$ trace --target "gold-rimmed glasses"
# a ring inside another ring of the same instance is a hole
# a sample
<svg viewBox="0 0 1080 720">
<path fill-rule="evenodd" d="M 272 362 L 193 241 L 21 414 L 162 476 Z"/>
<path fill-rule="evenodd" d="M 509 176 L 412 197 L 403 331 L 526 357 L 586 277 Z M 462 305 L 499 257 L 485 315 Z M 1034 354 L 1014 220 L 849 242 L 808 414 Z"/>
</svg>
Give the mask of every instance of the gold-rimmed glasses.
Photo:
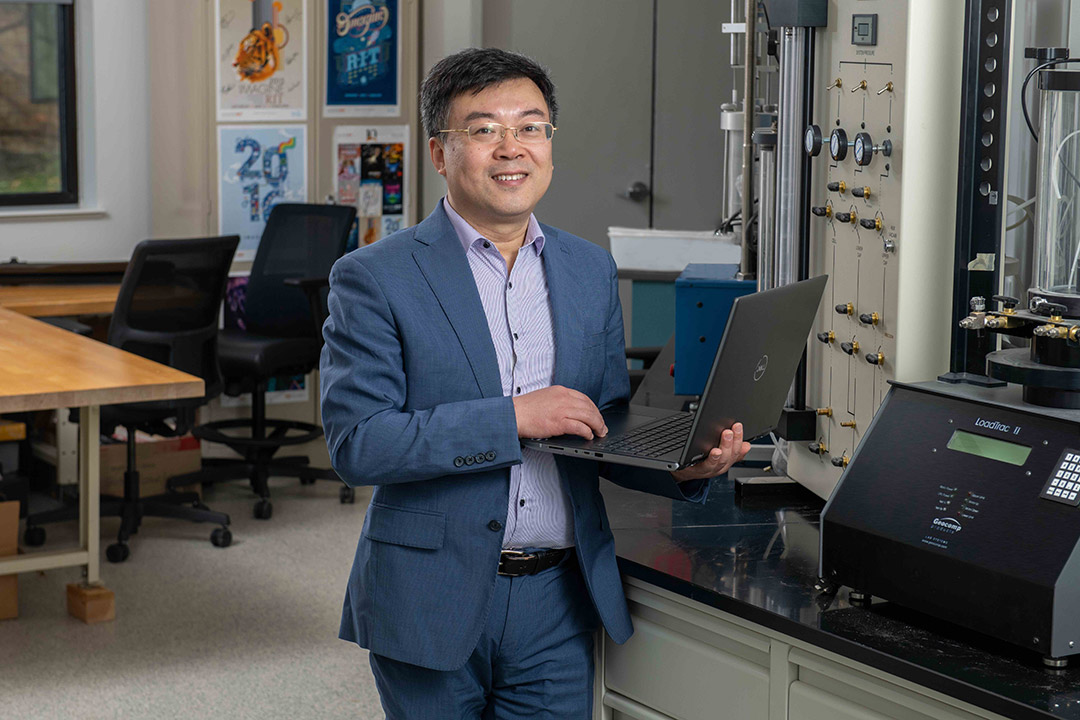
<svg viewBox="0 0 1080 720">
<path fill-rule="evenodd" d="M 471 140 L 483 144 L 495 144 L 502 141 L 507 131 L 511 131 L 518 142 L 529 144 L 536 144 L 550 141 L 557 127 L 547 122 L 530 122 L 517 127 L 506 126 L 500 123 L 489 122 L 467 126 L 467 128 L 438 130 L 439 133 L 446 133 L 459 132 L 466 133 Z"/>
</svg>

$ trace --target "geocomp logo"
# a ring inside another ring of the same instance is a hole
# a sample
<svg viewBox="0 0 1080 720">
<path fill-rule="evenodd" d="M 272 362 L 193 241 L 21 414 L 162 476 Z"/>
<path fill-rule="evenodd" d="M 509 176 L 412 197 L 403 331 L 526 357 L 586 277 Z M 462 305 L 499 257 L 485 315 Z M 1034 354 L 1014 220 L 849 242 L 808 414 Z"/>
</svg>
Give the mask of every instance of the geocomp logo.
<svg viewBox="0 0 1080 720">
<path fill-rule="evenodd" d="M 954 518 L 949 517 L 947 518 L 934 518 L 931 522 L 933 529 L 950 534 L 954 534 L 959 532 L 963 529 L 960 523 Z"/>
<path fill-rule="evenodd" d="M 767 354 L 762 356 L 758 363 L 754 373 L 754 380 L 755 382 L 759 381 L 764 374 L 767 368 L 769 360 Z"/>
</svg>

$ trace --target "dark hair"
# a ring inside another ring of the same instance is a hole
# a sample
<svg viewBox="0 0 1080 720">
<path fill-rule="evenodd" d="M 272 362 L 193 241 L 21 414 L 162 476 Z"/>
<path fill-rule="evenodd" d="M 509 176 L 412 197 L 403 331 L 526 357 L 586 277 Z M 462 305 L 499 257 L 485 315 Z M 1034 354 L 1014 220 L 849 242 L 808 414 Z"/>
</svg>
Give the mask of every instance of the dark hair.
<svg viewBox="0 0 1080 720">
<path fill-rule="evenodd" d="M 470 48 L 448 56 L 437 63 L 429 72 L 420 88 L 420 110 L 424 130 L 428 137 L 436 137 L 439 129 L 445 129 L 452 100 L 459 95 L 468 92 L 476 94 L 491 86 L 513 79 L 526 78 L 534 82 L 542 94 L 548 107 L 551 123 L 556 125 L 557 107 L 553 84 L 546 70 L 534 61 L 523 55 L 494 48 Z"/>
</svg>

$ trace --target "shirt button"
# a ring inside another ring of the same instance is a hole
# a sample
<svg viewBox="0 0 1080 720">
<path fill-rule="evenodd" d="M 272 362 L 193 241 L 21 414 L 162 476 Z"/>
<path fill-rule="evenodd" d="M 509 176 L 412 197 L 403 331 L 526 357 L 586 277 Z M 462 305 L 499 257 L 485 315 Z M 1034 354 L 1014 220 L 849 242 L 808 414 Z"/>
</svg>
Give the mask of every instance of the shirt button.
<svg viewBox="0 0 1080 720">
<path fill-rule="evenodd" d="M 516 389 L 516 393 L 519 394 L 521 394 L 522 390 L 521 387 L 517 387 Z"/>
<path fill-rule="evenodd" d="M 522 507 L 526 506 L 525 505 L 525 501 L 526 500 L 522 499 L 519 501 L 519 505 Z"/>
<path fill-rule="evenodd" d="M 488 527 L 491 531 L 495 532 L 499 531 L 503 529 L 503 525 L 497 520 L 492 520 L 488 523 Z"/>
<path fill-rule="evenodd" d="M 510 290 L 511 288 L 512 290 L 513 286 L 512 282 L 508 282 L 508 286 Z"/>
<path fill-rule="evenodd" d="M 483 243 L 483 247 L 486 248 L 490 248 L 490 244 L 487 240 Z"/>
<path fill-rule="evenodd" d="M 515 340 L 518 339 L 518 333 L 514 332 L 513 335 L 513 336 Z"/>
</svg>

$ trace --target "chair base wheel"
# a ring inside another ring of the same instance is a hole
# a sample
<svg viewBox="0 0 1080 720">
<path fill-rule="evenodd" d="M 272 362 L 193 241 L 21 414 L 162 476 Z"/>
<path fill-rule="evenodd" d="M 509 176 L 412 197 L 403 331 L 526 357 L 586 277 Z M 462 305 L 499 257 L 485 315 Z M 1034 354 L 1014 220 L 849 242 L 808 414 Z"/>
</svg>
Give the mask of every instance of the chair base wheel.
<svg viewBox="0 0 1080 720">
<path fill-rule="evenodd" d="M 120 542 L 107 546 L 106 553 L 107 560 L 112 563 L 120 563 L 126 561 L 130 555 L 130 548 L 125 544 Z"/>
<path fill-rule="evenodd" d="M 306 486 L 315 484 L 316 478 L 308 476 L 300 476 L 300 484 Z"/>
<path fill-rule="evenodd" d="M 341 504 L 353 504 L 355 501 L 355 489 L 348 486 L 344 486 L 339 489 L 339 499 Z"/>
<path fill-rule="evenodd" d="M 24 533 L 24 541 L 26 545 L 36 547 L 44 545 L 46 540 L 46 532 L 44 528 L 40 527 L 27 527 Z"/>
<path fill-rule="evenodd" d="M 232 539 L 231 531 L 225 527 L 221 527 L 213 530 L 210 537 L 211 543 L 216 547 L 224 548 L 231 545 Z"/>
<path fill-rule="evenodd" d="M 254 507 L 254 518 L 262 520 L 267 520 L 271 518 L 273 510 L 273 504 L 268 500 L 263 499 L 256 503 Z"/>
</svg>

